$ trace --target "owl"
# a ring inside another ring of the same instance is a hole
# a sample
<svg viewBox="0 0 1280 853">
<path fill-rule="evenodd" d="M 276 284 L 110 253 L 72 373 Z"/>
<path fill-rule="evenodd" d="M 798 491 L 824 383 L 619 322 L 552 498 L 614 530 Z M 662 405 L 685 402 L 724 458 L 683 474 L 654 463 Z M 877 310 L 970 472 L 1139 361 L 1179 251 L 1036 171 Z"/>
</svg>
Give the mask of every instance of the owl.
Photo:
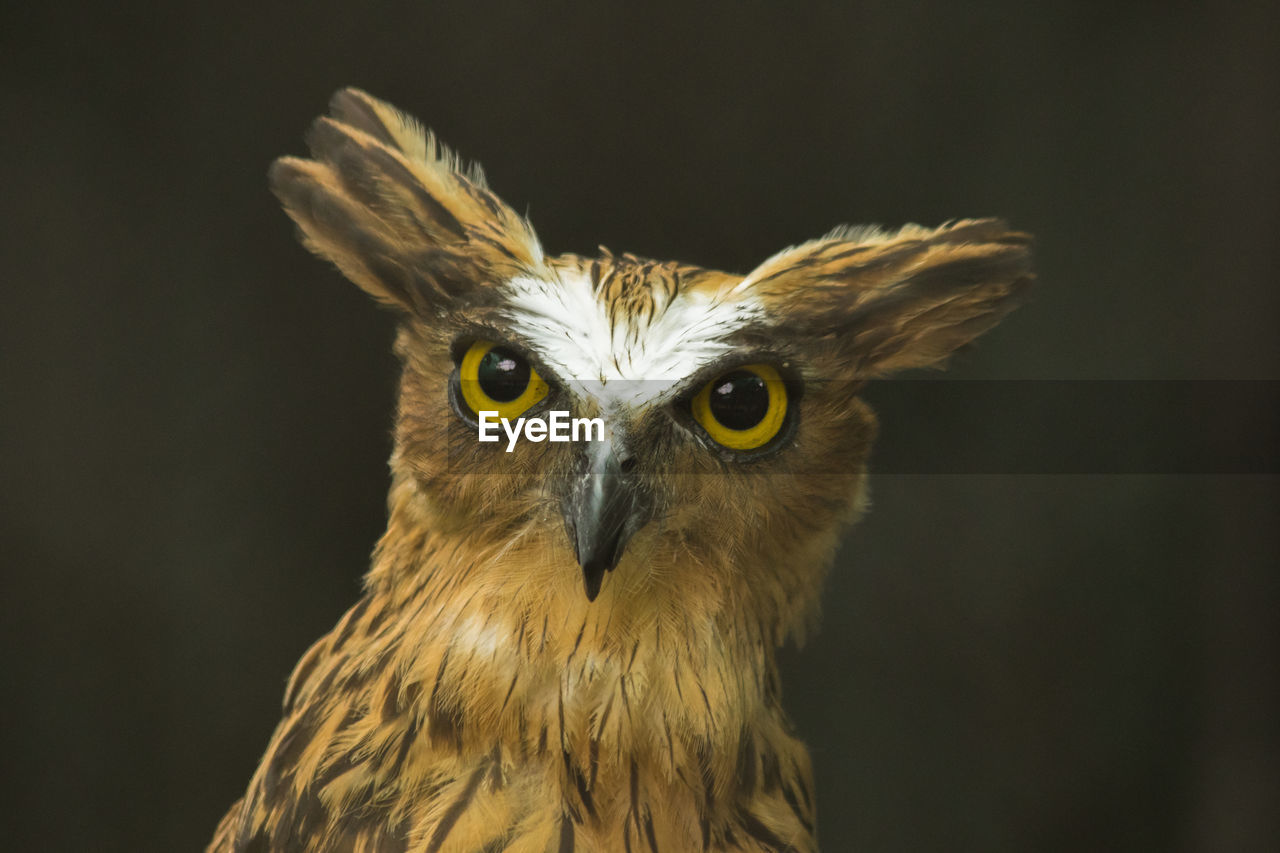
<svg viewBox="0 0 1280 853">
<path fill-rule="evenodd" d="M 775 650 L 814 621 L 822 579 L 844 528 L 862 511 L 875 416 L 858 395 L 866 381 L 901 369 L 934 366 L 1002 319 L 1031 281 L 1029 238 L 994 219 L 957 221 L 938 228 L 843 228 L 775 254 L 745 276 L 603 250 L 599 256 L 546 255 L 530 224 L 491 192 L 479 168 L 465 167 L 414 120 L 358 90 L 346 89 L 308 132 L 312 159 L 281 158 L 270 169 L 270 183 L 307 247 L 400 317 L 395 349 L 402 363 L 386 530 L 375 549 L 361 599 L 301 659 L 287 684 L 281 720 L 245 793 L 220 822 L 209 851 L 314 850 L 537 853 L 579 851 L 813 851 L 818 846 L 811 761 L 783 711 Z"/>
</svg>

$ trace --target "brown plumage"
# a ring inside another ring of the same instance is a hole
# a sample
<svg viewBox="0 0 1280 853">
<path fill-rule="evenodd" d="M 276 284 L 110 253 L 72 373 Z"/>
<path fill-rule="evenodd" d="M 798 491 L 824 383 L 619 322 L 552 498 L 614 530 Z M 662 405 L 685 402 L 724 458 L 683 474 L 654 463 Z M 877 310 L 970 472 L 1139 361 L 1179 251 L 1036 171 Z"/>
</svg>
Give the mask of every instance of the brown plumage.
<svg viewBox="0 0 1280 853">
<path fill-rule="evenodd" d="M 860 511 L 875 416 L 855 395 L 864 380 L 901 368 L 934 365 L 1000 320 L 1030 280 L 1028 238 L 993 220 L 964 221 L 938 229 L 842 230 L 778 254 L 745 277 L 624 255 L 546 257 L 531 228 L 413 122 L 363 92 L 343 90 L 308 135 L 314 160 L 280 159 L 270 181 L 309 247 L 403 317 L 395 349 L 403 362 L 387 532 L 377 545 L 363 598 L 302 658 L 288 684 L 283 717 L 246 792 L 220 823 L 209 850 L 498 851 L 810 851 L 816 849 L 814 790 L 808 755 L 782 711 L 774 650 L 815 614 L 820 581 L 843 529 Z M 474 389 L 506 405 L 503 388 L 534 388 L 533 373 L 545 380 L 544 395 L 520 414 L 562 409 L 606 424 L 600 442 L 478 442 Z M 461 376 L 469 351 L 496 344 L 476 376 Z M 710 387 L 716 393 L 710 422 L 694 398 Z"/>
</svg>

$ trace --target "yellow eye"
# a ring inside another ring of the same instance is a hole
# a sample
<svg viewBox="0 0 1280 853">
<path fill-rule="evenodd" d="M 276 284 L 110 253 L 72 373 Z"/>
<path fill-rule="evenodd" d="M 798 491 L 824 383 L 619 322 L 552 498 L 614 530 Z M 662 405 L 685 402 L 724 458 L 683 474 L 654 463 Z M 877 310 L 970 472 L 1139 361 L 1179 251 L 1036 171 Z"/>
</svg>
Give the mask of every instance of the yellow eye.
<svg viewBox="0 0 1280 853">
<path fill-rule="evenodd" d="M 491 342 L 478 341 L 470 345 L 462 359 L 459 370 L 459 385 L 464 400 L 473 412 L 496 411 L 499 418 L 514 419 L 548 395 L 549 388 L 525 358 L 510 349 Z"/>
<path fill-rule="evenodd" d="M 749 450 L 762 447 L 777 435 L 785 421 L 788 400 L 785 384 L 775 369 L 767 364 L 753 364 L 741 367 L 727 373 L 704 386 L 691 401 L 692 416 L 717 443 L 734 450 Z"/>
</svg>

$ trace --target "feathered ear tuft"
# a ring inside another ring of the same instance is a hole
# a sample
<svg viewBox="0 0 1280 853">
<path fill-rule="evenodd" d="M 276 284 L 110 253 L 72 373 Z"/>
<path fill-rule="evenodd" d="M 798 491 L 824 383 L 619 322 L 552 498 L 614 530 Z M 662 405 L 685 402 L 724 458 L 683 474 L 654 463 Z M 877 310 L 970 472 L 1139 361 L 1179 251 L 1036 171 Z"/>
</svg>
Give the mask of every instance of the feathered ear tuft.
<svg viewBox="0 0 1280 853">
<path fill-rule="evenodd" d="M 269 173 L 270 186 L 300 230 L 306 247 L 336 264 L 347 277 L 379 300 L 423 317 L 435 316 L 465 305 L 486 303 L 496 295 L 494 285 L 525 272 L 539 272 L 543 265 L 543 254 L 531 226 L 488 190 L 479 168 L 466 168 L 413 119 L 357 89 L 343 89 L 331 101 L 332 117 L 317 119 L 307 136 L 314 160 L 285 157 L 274 162 Z"/>
<path fill-rule="evenodd" d="M 760 298 L 777 334 L 809 338 L 818 337 L 836 340 L 861 376 L 875 376 L 906 368 L 940 366 L 952 352 L 987 331 L 1018 304 L 1019 298 L 1032 281 L 1029 235 L 1009 230 L 1002 220 L 984 219 L 955 222 L 934 230 L 910 225 L 893 234 L 875 229 L 840 229 L 825 237 L 784 251 L 765 262 L 734 289 Z"/>
</svg>

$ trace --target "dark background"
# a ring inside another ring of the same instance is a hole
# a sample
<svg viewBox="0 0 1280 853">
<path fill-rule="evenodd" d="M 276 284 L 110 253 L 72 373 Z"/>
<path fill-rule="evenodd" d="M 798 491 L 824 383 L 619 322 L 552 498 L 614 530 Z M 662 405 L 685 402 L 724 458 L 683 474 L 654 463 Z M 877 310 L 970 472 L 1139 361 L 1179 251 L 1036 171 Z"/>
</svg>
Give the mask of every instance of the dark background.
<svg viewBox="0 0 1280 853">
<path fill-rule="evenodd" d="M 1032 462 L 961 473 L 902 465 L 874 481 L 875 508 L 849 539 L 827 584 L 824 627 L 802 652 L 786 652 L 787 704 L 815 756 L 826 851 L 1265 850 L 1280 839 L 1280 545 L 1275 467 L 1057 466 L 1100 423 L 1116 458 L 1213 434 L 1266 436 L 1278 406 L 1273 383 L 1233 406 L 1199 402 L 1192 386 L 1128 410 L 1107 393 L 1043 417 L 1048 380 L 1280 380 L 1276 233 L 1280 220 L 1280 96 L 1276 5 L 1134 3 L 1052 8 L 1026 3 L 885 2 L 784 7 L 737 3 L 551 6 L 314 1 L 286 10 L 267 4 L 8 4 L 0 17 L 2 271 L 0 397 L 2 513 L 4 845 L 15 850 L 194 850 L 244 787 L 276 720 L 285 677 L 301 652 L 351 604 L 382 523 L 393 396 L 392 317 L 300 248 L 264 182 L 272 157 L 304 151 L 302 132 L 338 86 L 356 84 L 421 117 L 467 157 L 482 161 L 497 192 L 530 216 L 551 252 L 609 248 L 743 272 L 776 250 L 847 222 L 905 223 L 997 214 L 1038 235 L 1038 283 L 1029 303 L 954 364 L 953 379 L 1022 380 L 1033 406 L 991 381 L 940 408 L 902 381 L 871 390 L 884 422 L 877 460 L 957 457 L 978 442 Z"/>
</svg>

